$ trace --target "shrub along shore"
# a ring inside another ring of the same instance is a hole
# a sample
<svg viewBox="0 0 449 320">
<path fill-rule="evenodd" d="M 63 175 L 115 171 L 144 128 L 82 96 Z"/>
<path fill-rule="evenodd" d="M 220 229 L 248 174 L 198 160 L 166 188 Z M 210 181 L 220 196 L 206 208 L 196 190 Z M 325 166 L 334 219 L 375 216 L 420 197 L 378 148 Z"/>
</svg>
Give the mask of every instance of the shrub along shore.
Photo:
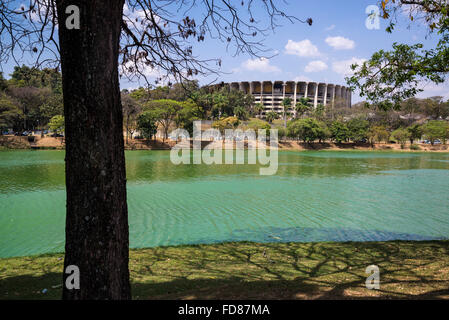
<svg viewBox="0 0 449 320">
<path fill-rule="evenodd" d="M 193 245 L 131 249 L 129 262 L 133 299 L 449 299 L 449 241 L 391 241 L 385 242 L 260 243 L 242 242 L 202 245 Z M 35 256 L 7 258 L 0 259 L 0 299 L 59 299 L 61 295 L 61 283 L 64 255 L 60 253 Z M 380 290 L 368 290 L 364 282 L 368 276 L 365 272 L 368 265 L 378 265 L 380 272 Z"/>
<path fill-rule="evenodd" d="M 410 152 L 414 151 L 423 152 L 449 152 L 449 146 L 447 145 L 414 144 L 407 143 L 403 145 L 394 143 L 376 143 L 372 145 L 368 143 L 340 143 L 326 142 L 320 143 L 316 142 L 312 143 L 306 143 L 295 140 L 288 140 L 280 139 L 279 144 L 279 150 L 303 151 L 306 150 L 322 150 L 337 151 L 341 150 L 346 151 L 356 150 L 365 151 L 403 151 Z M 28 142 L 27 137 L 13 136 L 0 136 L 0 150 L 12 150 L 16 149 L 23 150 L 29 149 L 48 150 L 64 150 L 65 146 L 63 138 L 45 137 L 43 138 L 37 137 L 33 143 Z M 129 139 L 125 146 L 125 150 L 169 150 L 177 143 L 169 140 L 164 141 L 160 140 L 134 139 Z"/>
</svg>

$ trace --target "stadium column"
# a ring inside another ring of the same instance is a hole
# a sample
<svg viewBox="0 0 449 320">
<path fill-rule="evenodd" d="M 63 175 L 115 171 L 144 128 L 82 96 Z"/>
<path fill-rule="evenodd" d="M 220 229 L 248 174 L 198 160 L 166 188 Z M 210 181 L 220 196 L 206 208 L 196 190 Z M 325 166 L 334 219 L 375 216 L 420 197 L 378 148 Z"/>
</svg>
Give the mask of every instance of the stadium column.
<svg viewBox="0 0 449 320">
<path fill-rule="evenodd" d="M 351 89 L 348 89 L 349 98 L 348 99 L 348 104 L 351 109 L 352 106 L 352 93 Z"/>
<path fill-rule="evenodd" d="M 328 84 L 325 84 L 325 90 L 324 92 L 323 103 L 325 107 L 327 104 L 327 98 L 328 88 Z"/>
<path fill-rule="evenodd" d="M 318 104 L 318 87 L 319 87 L 318 83 L 315 83 L 315 90 L 314 105 L 314 109 L 316 109 Z"/>
<path fill-rule="evenodd" d="M 308 98 L 308 84 L 310 83 L 306 82 L 304 83 L 306 83 L 305 90 L 305 96 L 304 96 L 307 100 Z"/>
<path fill-rule="evenodd" d="M 293 109 L 296 110 L 296 108 L 295 108 L 297 101 L 296 103 L 297 99 L 297 83 L 296 81 L 292 83 L 294 83 L 294 94 L 293 105 Z M 295 115 L 296 118 L 296 111 L 294 111 Z"/>
<path fill-rule="evenodd" d="M 295 106 L 297 102 L 297 82 L 294 82 L 294 94 L 293 105 Z"/>
<path fill-rule="evenodd" d="M 334 109 L 335 105 L 335 92 L 336 88 L 334 84 L 332 92 L 332 109 Z"/>
</svg>

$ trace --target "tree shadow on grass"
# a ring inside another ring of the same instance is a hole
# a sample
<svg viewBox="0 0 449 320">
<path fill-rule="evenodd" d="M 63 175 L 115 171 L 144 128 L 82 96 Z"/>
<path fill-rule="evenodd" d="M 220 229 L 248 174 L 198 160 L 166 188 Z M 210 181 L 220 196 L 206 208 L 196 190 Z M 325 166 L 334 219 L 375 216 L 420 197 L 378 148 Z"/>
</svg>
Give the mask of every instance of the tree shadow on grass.
<svg viewBox="0 0 449 320">
<path fill-rule="evenodd" d="M 0 279 L 0 300 L 12 299 L 13 300 L 17 299 L 24 300 L 46 300 L 50 299 L 52 300 L 61 299 L 62 295 L 61 283 L 62 281 L 62 273 L 51 272 L 41 275 L 34 276 L 32 275 L 23 275 L 5 278 Z M 53 288 L 53 286 L 58 286 L 57 288 Z"/>
<path fill-rule="evenodd" d="M 153 267 L 161 273 L 170 268 L 164 279 L 147 278 L 143 273 L 140 277 L 143 281 L 133 283 L 133 295 L 139 299 L 391 299 L 434 299 L 449 298 L 448 261 L 449 246 L 447 241 L 425 241 L 427 242 L 339 243 L 285 243 L 279 244 L 229 243 L 211 246 L 199 246 L 189 247 L 190 254 L 181 253 L 181 247 L 165 248 L 166 259 Z M 365 285 L 366 277 L 365 268 L 373 264 L 379 266 L 381 286 L 379 290 L 368 290 Z M 167 261 L 182 261 L 180 268 L 166 265 Z M 139 270 L 135 270 L 135 275 L 139 275 Z"/>
<path fill-rule="evenodd" d="M 180 246 L 130 250 L 130 264 L 133 298 L 140 299 L 352 299 L 449 299 L 449 241 L 395 241 L 391 242 L 300 243 L 253 243 L 245 242 L 208 245 Z M 0 273 L 0 299 L 59 299 L 61 295 L 61 288 L 51 288 L 61 282 L 61 274 L 57 272 L 49 272 L 34 276 L 29 274 L 8 276 L 9 270 L 2 269 Z M 366 276 L 365 271 L 366 267 L 373 264 L 380 267 L 380 290 L 368 290 L 365 286 Z M 36 263 L 47 257 L 36 257 Z M 49 289 L 46 294 L 41 293 L 44 288 Z"/>
</svg>

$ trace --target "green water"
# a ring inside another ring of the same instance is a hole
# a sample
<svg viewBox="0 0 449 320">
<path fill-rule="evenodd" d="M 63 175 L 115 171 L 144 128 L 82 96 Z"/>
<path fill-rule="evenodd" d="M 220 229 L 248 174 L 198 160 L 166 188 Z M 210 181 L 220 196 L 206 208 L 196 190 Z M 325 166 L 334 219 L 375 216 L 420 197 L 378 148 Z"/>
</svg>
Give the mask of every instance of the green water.
<svg viewBox="0 0 449 320">
<path fill-rule="evenodd" d="M 131 151 L 126 153 L 127 165 L 130 242 L 132 248 L 151 246 L 217 242 L 235 240 L 269 241 L 365 241 L 403 239 L 416 240 L 449 238 L 449 154 L 366 152 L 279 152 L 279 172 L 273 176 L 260 176 L 258 165 L 172 165 L 167 151 Z M 0 257 L 18 256 L 60 251 L 64 248 L 65 199 L 64 180 L 64 151 L 6 151 L 0 153 Z"/>
</svg>

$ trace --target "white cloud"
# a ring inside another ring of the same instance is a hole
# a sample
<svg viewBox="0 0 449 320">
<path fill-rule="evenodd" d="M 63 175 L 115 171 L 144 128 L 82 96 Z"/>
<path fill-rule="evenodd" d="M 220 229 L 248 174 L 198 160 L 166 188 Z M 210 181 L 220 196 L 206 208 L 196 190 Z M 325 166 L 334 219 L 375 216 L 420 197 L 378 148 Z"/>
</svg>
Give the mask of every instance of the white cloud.
<svg viewBox="0 0 449 320">
<path fill-rule="evenodd" d="M 249 59 L 242 63 L 242 67 L 247 70 L 252 71 L 264 72 L 265 73 L 279 72 L 281 71 L 278 67 L 271 65 L 269 60 L 265 58 L 262 58 L 258 59 Z M 238 71 L 238 69 L 233 69 L 233 71 Z"/>
<path fill-rule="evenodd" d="M 355 42 L 352 40 L 339 36 L 335 37 L 326 37 L 325 42 L 330 46 L 337 50 L 346 50 L 353 49 L 355 46 Z"/>
<path fill-rule="evenodd" d="M 284 52 L 287 54 L 293 55 L 297 55 L 301 57 L 316 57 L 321 56 L 321 54 L 316 46 L 312 44 L 312 42 L 308 39 L 307 39 L 297 42 L 289 39 L 285 47 L 286 51 Z"/>
<path fill-rule="evenodd" d="M 347 76 L 352 74 L 353 72 L 351 69 L 351 65 L 356 64 L 360 65 L 361 64 L 365 61 L 366 61 L 366 59 L 353 57 L 353 58 L 347 60 L 337 61 L 333 62 L 332 67 L 333 71 L 342 75 Z"/>
<path fill-rule="evenodd" d="M 305 68 L 305 72 L 316 72 L 323 71 L 327 69 L 328 69 L 328 65 L 324 62 L 320 60 L 317 60 L 309 62 Z"/>
<path fill-rule="evenodd" d="M 152 68 L 148 66 L 141 62 L 137 62 L 137 67 L 134 62 L 133 61 L 129 61 L 122 66 L 122 70 L 120 70 L 120 74 L 127 76 L 132 75 L 136 70 L 136 68 L 138 68 L 141 74 L 142 74 L 146 77 L 154 78 L 161 77 L 162 73 L 158 70 L 156 68 Z"/>
<path fill-rule="evenodd" d="M 149 26 L 151 21 L 147 17 L 145 10 L 129 7 L 127 3 L 125 3 L 123 9 L 124 18 L 123 19 L 128 25 L 129 28 L 134 29 L 138 31 L 143 31 Z M 161 28 L 169 30 L 168 26 L 165 27 L 161 22 L 161 18 L 153 12 L 154 19 L 156 24 Z"/>
<path fill-rule="evenodd" d="M 449 82 L 447 81 L 443 83 L 439 84 L 436 84 L 431 82 L 427 82 L 423 81 L 418 87 L 424 90 L 420 93 L 416 97 L 423 98 L 434 96 L 442 96 L 444 100 L 448 100 L 449 98 Z"/>
<path fill-rule="evenodd" d="M 126 3 L 125 2 L 123 9 L 123 11 L 124 15 L 128 16 L 129 19 L 137 19 L 135 18 L 143 19 L 146 17 L 144 12 L 145 11 L 134 8 L 129 8 L 128 4 Z"/>
<path fill-rule="evenodd" d="M 326 28 L 325 27 L 325 31 L 330 31 L 334 29 L 335 29 L 336 26 L 334 25 L 336 24 L 332 24 L 332 25 Z"/>
</svg>

